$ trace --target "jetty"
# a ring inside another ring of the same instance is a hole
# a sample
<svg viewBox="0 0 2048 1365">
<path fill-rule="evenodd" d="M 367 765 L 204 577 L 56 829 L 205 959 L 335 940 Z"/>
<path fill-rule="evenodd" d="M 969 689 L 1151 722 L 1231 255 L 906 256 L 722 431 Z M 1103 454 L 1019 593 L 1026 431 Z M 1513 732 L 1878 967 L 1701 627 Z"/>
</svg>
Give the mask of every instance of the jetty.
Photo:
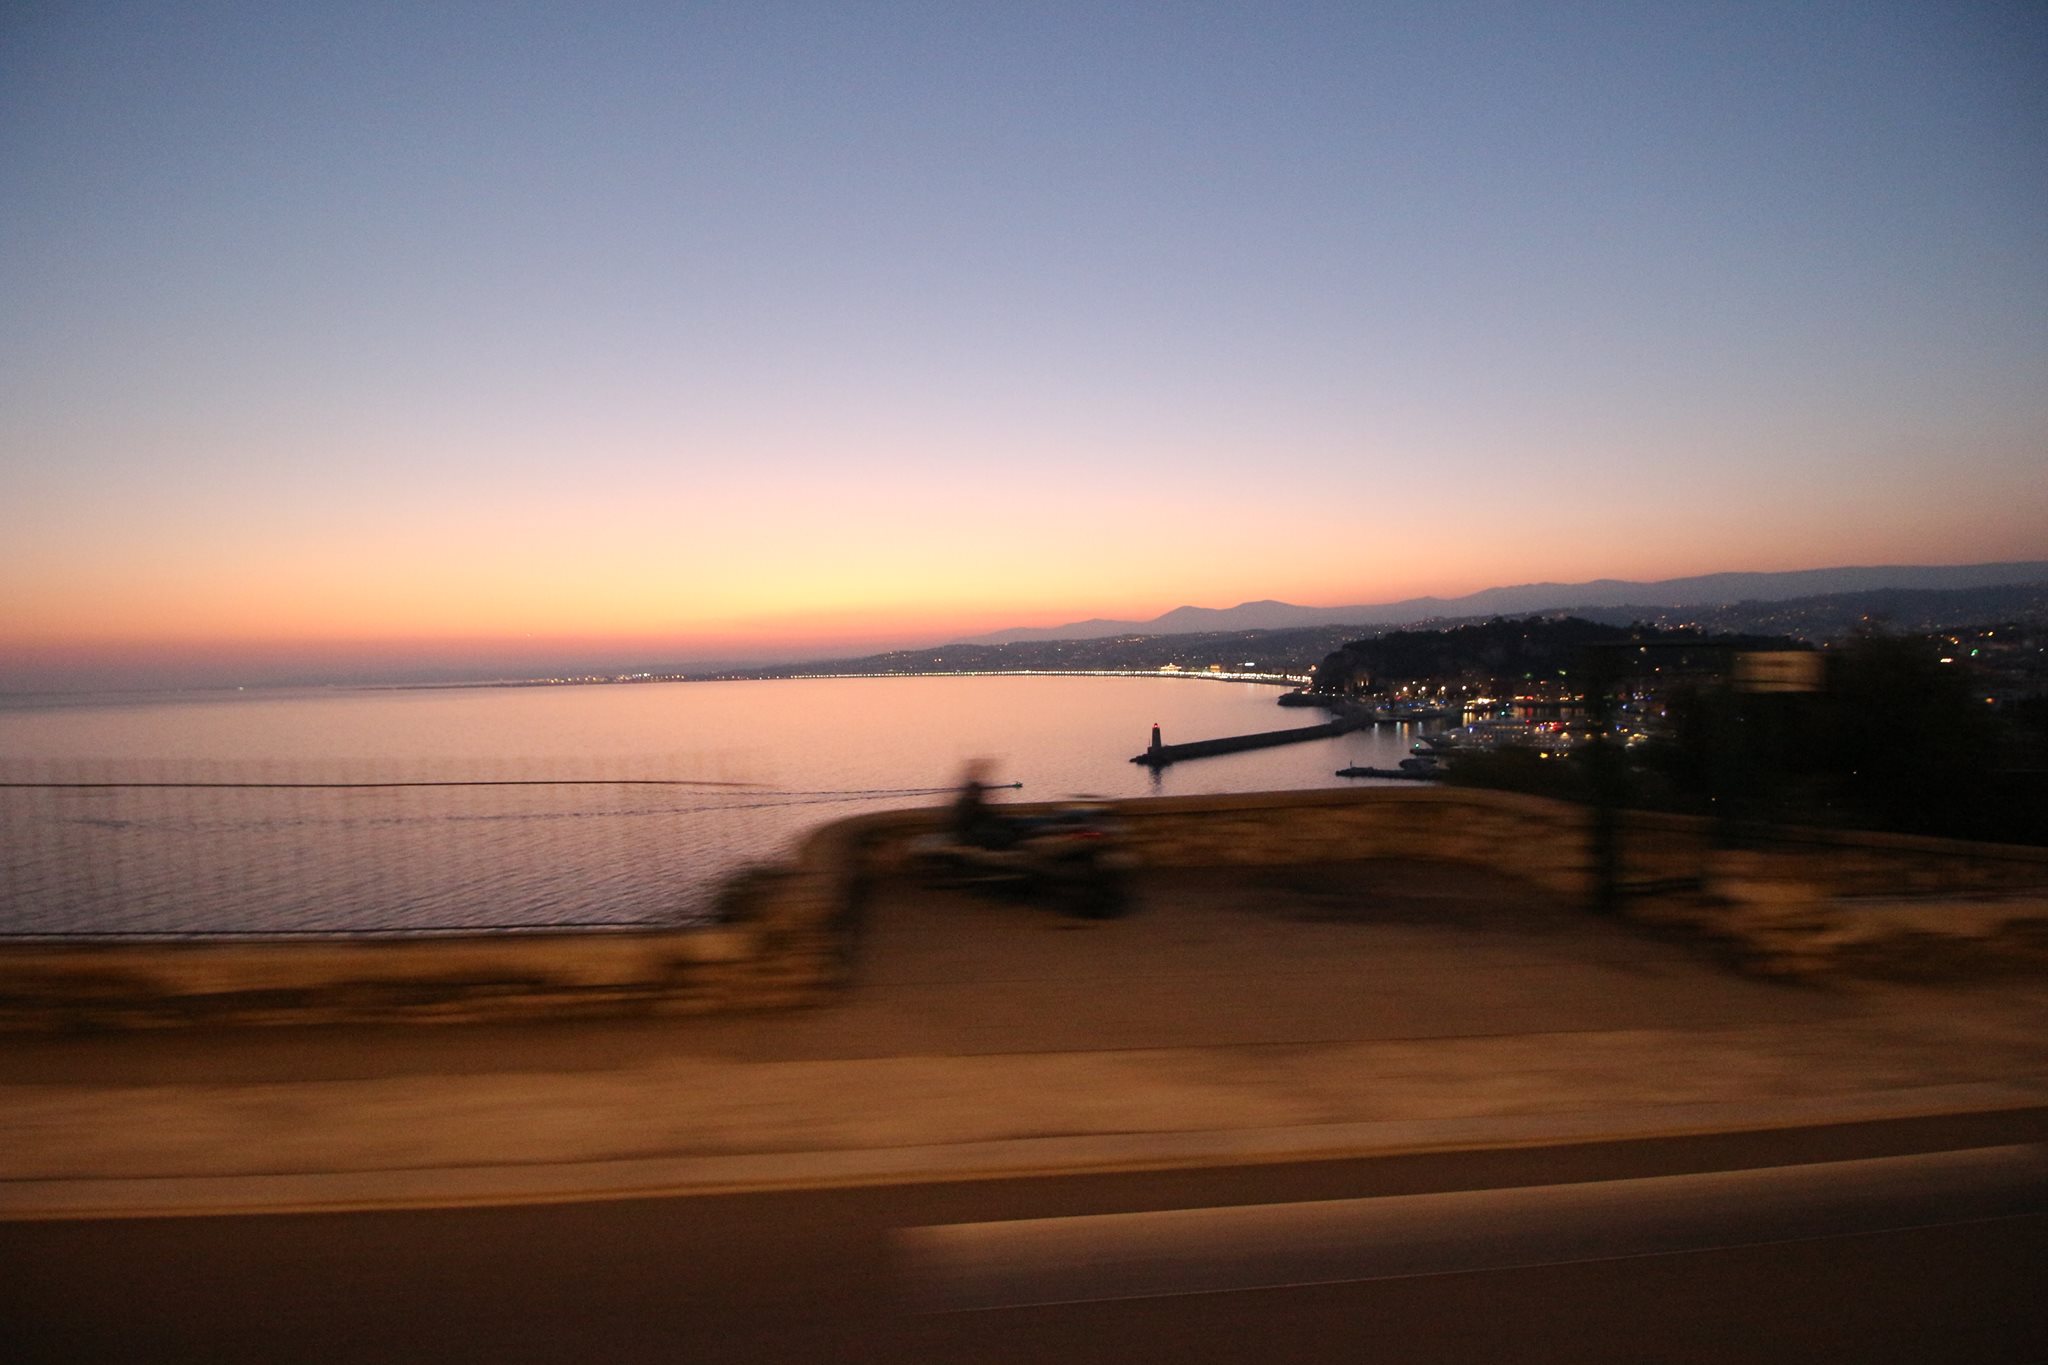
<svg viewBox="0 0 2048 1365">
<path fill-rule="evenodd" d="M 1335 771 L 1334 776 L 1350 778 L 1394 779 L 1412 781 L 1433 782 L 1441 779 L 1442 773 L 1433 769 L 1415 770 L 1354 765 Z"/>
<path fill-rule="evenodd" d="M 1348 710 L 1352 704 L 1347 699 L 1331 694 L 1316 693 L 1305 688 L 1300 688 L 1281 694 L 1277 699 L 1277 704 L 1283 707 L 1316 707 L 1334 712 Z"/>
<path fill-rule="evenodd" d="M 1370 713 L 1343 714 L 1324 724 L 1176 744 L 1163 744 L 1159 726 L 1153 725 L 1150 747 L 1129 761 L 1156 769 L 1184 760 L 1252 750 L 1338 736 L 1374 723 Z"/>
<path fill-rule="evenodd" d="M 1381 724 L 1404 724 L 1448 719 L 1452 714 L 1451 708 L 1425 705 L 1411 702 L 1369 707 L 1352 698 L 1335 694 L 1316 693 L 1305 687 L 1281 694 L 1276 700 L 1281 707 L 1316 707 L 1340 716 L 1358 714 L 1362 723 L 1369 721 Z"/>
</svg>

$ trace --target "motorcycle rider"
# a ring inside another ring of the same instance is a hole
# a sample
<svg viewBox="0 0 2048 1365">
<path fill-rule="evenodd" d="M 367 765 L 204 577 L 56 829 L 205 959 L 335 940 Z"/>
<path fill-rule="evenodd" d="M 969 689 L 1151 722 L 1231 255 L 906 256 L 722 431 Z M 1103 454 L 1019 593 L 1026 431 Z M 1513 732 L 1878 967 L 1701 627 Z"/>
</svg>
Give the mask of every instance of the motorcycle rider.
<svg viewBox="0 0 2048 1365">
<path fill-rule="evenodd" d="M 987 803 L 985 781 L 990 765 L 984 758 L 968 762 L 960 788 L 952 807 L 953 836 L 963 845 L 991 850 L 1011 848 L 1020 836 L 1016 825 Z"/>
</svg>

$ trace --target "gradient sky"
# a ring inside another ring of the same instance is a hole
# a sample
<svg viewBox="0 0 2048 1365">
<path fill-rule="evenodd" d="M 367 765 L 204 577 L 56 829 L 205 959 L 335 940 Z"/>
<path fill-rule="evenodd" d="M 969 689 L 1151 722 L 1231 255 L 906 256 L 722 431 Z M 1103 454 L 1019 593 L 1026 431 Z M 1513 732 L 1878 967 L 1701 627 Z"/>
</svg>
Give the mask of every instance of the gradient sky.
<svg viewBox="0 0 2048 1365">
<path fill-rule="evenodd" d="M 24 3 L 0 19 L 0 651 L 47 674 L 80 660 L 481 658 L 510 650 L 630 649 L 673 661 L 934 641 L 994 628 L 1270 597 L 1327 606 L 1538 580 L 2048 557 L 2048 8 L 2038 4 L 665 4 Z"/>
</svg>

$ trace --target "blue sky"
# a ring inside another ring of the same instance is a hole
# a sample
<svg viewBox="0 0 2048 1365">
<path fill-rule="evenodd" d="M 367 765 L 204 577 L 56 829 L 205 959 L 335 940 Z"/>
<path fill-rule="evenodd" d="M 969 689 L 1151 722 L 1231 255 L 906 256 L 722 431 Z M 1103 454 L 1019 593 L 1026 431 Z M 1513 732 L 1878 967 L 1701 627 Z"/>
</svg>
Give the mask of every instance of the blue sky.
<svg viewBox="0 0 2048 1365">
<path fill-rule="evenodd" d="M 0 578 L 0 638 L 34 650 L 462 647 L 489 639 L 663 642 L 676 655 L 894 641 L 1268 596 L 1333 605 L 1536 580 L 2048 555 L 2048 9 L 1935 3 L 1816 5 L 14 5 L 0 27 Z"/>
</svg>

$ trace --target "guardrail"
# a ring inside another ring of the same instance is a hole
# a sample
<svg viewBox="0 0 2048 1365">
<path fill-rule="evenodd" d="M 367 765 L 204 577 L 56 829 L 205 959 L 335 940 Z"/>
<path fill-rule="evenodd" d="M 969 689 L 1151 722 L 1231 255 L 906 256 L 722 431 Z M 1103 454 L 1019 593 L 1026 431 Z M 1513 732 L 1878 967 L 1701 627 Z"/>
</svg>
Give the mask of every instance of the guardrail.
<svg viewBox="0 0 2048 1365">
<path fill-rule="evenodd" d="M 10 763 L 0 763 L 0 937 L 174 937 L 193 934 L 409 934 L 681 925 L 703 917 L 723 879 L 747 863 L 778 857 L 811 825 L 876 804 L 930 803 L 935 790 L 800 791 L 666 773 L 659 762 L 389 764 L 305 763 Z"/>
</svg>

